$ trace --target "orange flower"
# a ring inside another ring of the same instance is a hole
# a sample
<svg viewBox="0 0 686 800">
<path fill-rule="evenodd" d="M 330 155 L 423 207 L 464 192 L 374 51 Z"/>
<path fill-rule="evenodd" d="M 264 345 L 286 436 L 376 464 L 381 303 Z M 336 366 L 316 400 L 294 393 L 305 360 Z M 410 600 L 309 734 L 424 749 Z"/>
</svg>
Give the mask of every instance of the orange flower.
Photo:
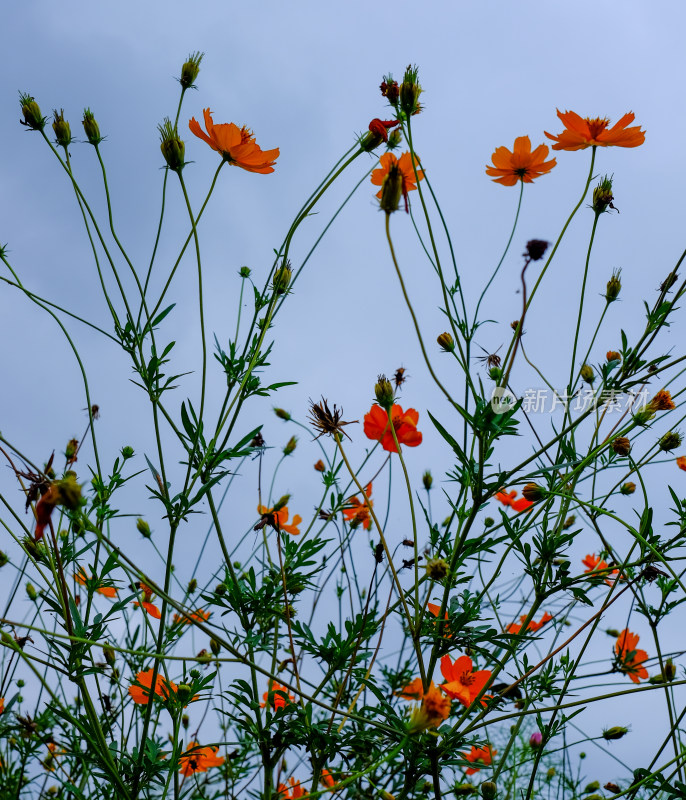
<svg viewBox="0 0 686 800">
<path fill-rule="evenodd" d="M 199 609 L 187 615 L 175 614 L 173 618 L 173 623 L 193 624 L 193 621 L 204 622 L 208 620 L 211 615 L 211 612 Z"/>
<path fill-rule="evenodd" d="M 360 525 L 366 530 L 371 529 L 371 524 L 370 509 L 373 505 L 371 498 L 368 503 L 360 501 L 355 495 L 346 501 L 351 507 L 341 509 L 344 517 L 350 524 L 354 528 Z M 369 499 L 372 492 L 372 483 L 370 482 L 365 489 L 365 493 Z"/>
<path fill-rule="evenodd" d="M 648 408 L 652 411 L 665 411 L 674 410 L 675 406 L 669 390 L 662 389 L 657 392 L 655 396 L 648 405 Z"/>
<path fill-rule="evenodd" d="M 150 702 L 150 692 L 152 685 L 153 668 L 148 670 L 140 672 L 136 675 L 136 682 L 129 687 L 128 692 L 136 704 L 147 704 Z M 172 682 L 166 680 L 163 676 L 158 673 L 156 679 L 154 691 L 153 695 L 158 695 L 166 701 L 171 693 L 176 691 L 178 687 Z"/>
<path fill-rule="evenodd" d="M 371 175 L 371 184 L 383 187 L 384 182 L 388 177 L 399 176 L 401 183 L 401 189 L 405 204 L 405 209 L 409 213 L 407 196 L 409 191 L 417 189 L 413 166 L 413 162 L 410 152 L 404 152 L 397 160 L 393 153 L 387 152 L 380 157 L 380 167 L 374 170 Z M 424 176 L 422 170 L 417 170 L 417 179 L 422 180 Z M 382 199 L 383 188 L 377 193 L 376 198 Z M 418 158 L 414 155 L 414 164 L 418 164 Z"/>
<path fill-rule="evenodd" d="M 117 589 L 113 586 L 100 586 L 94 590 L 106 597 L 113 598 L 117 596 Z M 86 586 L 88 580 L 92 580 L 93 579 L 88 579 L 86 574 L 81 568 L 74 574 L 74 578 L 77 583 L 81 585 Z"/>
<path fill-rule="evenodd" d="M 547 612 L 546 611 L 538 622 L 532 620 L 527 624 L 526 632 L 532 631 L 533 632 L 537 631 L 547 623 L 553 619 L 552 615 Z M 512 623 L 508 625 L 506 631 L 512 634 L 519 634 L 526 619 L 527 615 L 522 615 L 520 618 L 520 623 Z"/>
<path fill-rule="evenodd" d="M 686 471 L 686 456 L 681 456 L 676 459 L 677 466 L 681 469 L 685 471 Z"/>
<path fill-rule="evenodd" d="M 440 606 L 436 604 L 430 602 L 426 604 L 429 611 L 432 615 L 438 618 L 440 611 Z M 445 638 L 451 638 L 451 633 L 445 633 L 446 626 L 444 623 L 439 629 Z M 448 622 L 448 612 L 446 611 L 444 615 L 444 620 Z M 436 622 L 438 626 L 438 619 Z"/>
<path fill-rule="evenodd" d="M 204 109 L 203 114 L 207 134 L 202 131 L 200 125 L 194 117 L 189 122 L 189 128 L 197 136 L 205 141 L 211 148 L 220 153 L 227 162 L 250 172 L 266 174 L 274 171 L 273 166 L 280 153 L 279 148 L 263 151 L 255 141 L 253 133 L 245 126 L 240 128 L 233 123 L 214 125 L 210 109 Z"/>
<path fill-rule="evenodd" d="M 446 681 L 441 687 L 446 694 L 462 703 L 465 707 L 469 707 L 482 690 L 491 676 L 491 672 L 486 670 L 478 671 L 473 671 L 473 665 L 471 659 L 467 656 L 460 656 L 453 664 L 448 654 L 441 659 L 441 672 Z M 483 696 L 481 700 L 482 705 L 487 705 Z"/>
<path fill-rule="evenodd" d="M 552 145 L 553 150 L 565 150 L 572 151 L 584 149 L 590 146 L 608 146 L 637 147 L 645 142 L 645 132 L 641 131 L 640 126 L 626 127 L 634 121 L 635 115 L 630 112 L 624 115 L 612 128 L 608 128 L 609 118 L 583 118 L 574 112 L 568 111 L 563 113 L 557 110 L 557 114 L 566 129 L 558 136 L 545 132 L 545 135 L 556 143 Z"/>
<path fill-rule="evenodd" d="M 397 694 L 404 699 L 411 700 L 417 700 L 423 698 L 423 684 L 421 678 L 418 677 L 413 680 Z"/>
<path fill-rule="evenodd" d="M 0 700 L 0 713 L 1 715 L 4 711 L 5 709 L 5 701 L 4 697 L 1 697 Z"/>
<path fill-rule="evenodd" d="M 295 702 L 294 696 L 289 693 L 286 687 L 275 682 L 270 682 L 268 691 L 263 694 L 263 702 L 259 706 L 264 708 L 268 701 L 275 711 L 285 707 L 290 702 Z"/>
<path fill-rule="evenodd" d="M 396 120 L 385 121 L 375 117 L 370 123 L 368 127 L 370 132 L 380 137 L 384 142 L 388 142 L 388 130 L 398 125 L 400 121 Z"/>
<path fill-rule="evenodd" d="M 308 793 L 303 789 L 299 781 L 297 781 L 292 777 L 288 780 L 288 784 L 279 784 L 277 792 L 280 800 L 298 800 L 307 797 Z"/>
<path fill-rule="evenodd" d="M 328 769 L 324 768 L 321 773 L 320 778 L 320 783 L 328 788 L 332 788 L 335 784 L 335 780 L 331 773 Z"/>
<path fill-rule="evenodd" d="M 289 515 L 288 506 L 285 506 L 275 512 L 271 509 L 260 505 L 257 510 L 260 515 L 272 514 L 273 526 L 278 530 L 282 530 L 293 535 L 297 535 L 301 532 L 297 526 L 303 521 L 301 515 L 294 515 L 292 522 L 289 525 L 288 520 Z"/>
<path fill-rule="evenodd" d="M 503 505 L 511 507 L 514 511 L 519 512 L 529 509 L 534 503 L 523 497 L 516 500 L 517 492 L 513 490 L 508 493 L 501 491 L 494 495 L 495 499 L 502 503 Z"/>
<path fill-rule="evenodd" d="M 610 568 L 608 564 L 598 556 L 591 554 L 585 556 L 582 562 L 587 568 L 584 572 L 587 573 L 598 571 L 599 572 L 604 571 L 608 571 L 610 576 L 619 576 L 619 569 L 613 569 L 610 573 Z M 611 586 L 613 582 L 608 578 L 604 579 L 607 585 Z"/>
<path fill-rule="evenodd" d="M 409 730 L 414 733 L 436 727 L 450 715 L 451 703 L 449 698 L 444 696 L 438 687 L 432 681 L 424 694 L 421 679 L 417 678 L 403 691 L 404 693 L 411 689 L 419 689 L 415 699 L 421 700 L 421 704 L 413 708 L 409 722 Z"/>
<path fill-rule="evenodd" d="M 539 145 L 532 153 L 530 140 L 528 136 L 516 137 L 512 153 L 505 146 L 497 147 L 492 156 L 493 166 L 486 166 L 487 175 L 494 176 L 493 181 L 506 186 L 513 186 L 519 181 L 530 183 L 536 178 L 550 171 L 556 164 L 556 159 L 545 161 L 549 151 L 548 147 L 544 144 Z"/>
<path fill-rule="evenodd" d="M 161 619 L 161 613 L 157 606 L 150 602 L 154 593 L 152 589 L 142 582 L 140 582 L 139 586 L 142 592 L 142 599 L 140 602 L 136 601 L 132 604 L 136 607 L 142 607 L 148 614 L 157 619 Z"/>
<path fill-rule="evenodd" d="M 472 763 L 478 763 L 483 766 L 487 766 L 491 765 L 493 756 L 497 754 L 498 750 L 492 750 L 489 744 L 479 749 L 473 745 L 469 754 L 462 754 L 466 760 Z M 471 767 L 466 769 L 466 775 L 470 775 L 474 774 L 480 770 L 480 767 Z"/>
<path fill-rule="evenodd" d="M 640 637 L 625 628 L 620 634 L 615 645 L 615 651 L 619 664 L 619 670 L 624 673 L 629 675 L 632 682 L 637 683 L 649 677 L 647 670 L 641 665 L 649 657 L 646 651 L 637 649 L 637 645 Z"/>
<path fill-rule="evenodd" d="M 218 748 L 206 747 L 199 747 L 198 742 L 190 742 L 187 749 L 180 757 L 181 766 L 179 772 L 187 777 L 197 772 L 206 772 L 210 767 L 219 766 L 224 763 L 225 758 L 217 756 Z"/>
<path fill-rule="evenodd" d="M 399 443 L 411 447 L 418 446 L 422 441 L 422 434 L 416 428 L 418 420 L 418 412 L 410 407 L 405 413 L 400 405 L 394 404 L 391 409 L 391 420 Z M 381 442 L 384 450 L 391 452 L 398 452 L 390 427 L 387 412 L 378 405 L 373 405 L 369 413 L 364 416 L 364 432 L 367 437 Z"/>
</svg>

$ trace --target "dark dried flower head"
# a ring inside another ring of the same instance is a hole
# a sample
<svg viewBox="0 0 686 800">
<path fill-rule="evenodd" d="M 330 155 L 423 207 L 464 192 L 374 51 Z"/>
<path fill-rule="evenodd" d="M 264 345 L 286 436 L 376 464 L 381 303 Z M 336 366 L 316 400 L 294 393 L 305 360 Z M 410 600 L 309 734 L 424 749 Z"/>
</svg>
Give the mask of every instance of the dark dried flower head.
<svg viewBox="0 0 686 800">
<path fill-rule="evenodd" d="M 396 106 L 399 98 L 399 87 L 397 81 L 393 80 L 392 75 L 385 76 L 380 86 L 382 96 L 386 97 L 391 105 Z"/>
<path fill-rule="evenodd" d="M 651 583 L 656 580 L 659 576 L 668 577 L 667 573 L 659 569 L 652 564 L 647 565 L 641 574 L 644 579 Z"/>
<path fill-rule="evenodd" d="M 329 434 L 335 437 L 340 434 L 346 435 L 350 439 L 346 432 L 341 427 L 345 425 L 352 424 L 357 421 L 346 422 L 341 419 L 343 411 L 342 407 L 340 411 L 334 403 L 333 407 L 333 411 L 329 408 L 327 400 L 322 397 L 320 404 L 310 400 L 310 422 L 315 429 L 319 432 L 315 439 L 318 439 L 321 435 Z"/>
<path fill-rule="evenodd" d="M 534 239 L 526 242 L 526 251 L 523 256 L 533 261 L 538 261 L 543 257 L 549 245 L 549 242 L 544 240 L 538 240 Z"/>
</svg>

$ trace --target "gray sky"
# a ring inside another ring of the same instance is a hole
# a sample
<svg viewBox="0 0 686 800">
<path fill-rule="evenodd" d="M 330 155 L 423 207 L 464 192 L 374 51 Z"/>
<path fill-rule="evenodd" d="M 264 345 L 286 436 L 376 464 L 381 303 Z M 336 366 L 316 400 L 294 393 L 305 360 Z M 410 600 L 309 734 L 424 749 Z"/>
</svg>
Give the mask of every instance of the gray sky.
<svg viewBox="0 0 686 800">
<path fill-rule="evenodd" d="M 0 236 L 27 287 L 95 320 L 104 320 L 104 310 L 79 217 L 63 175 L 37 135 L 19 126 L 18 89 L 34 94 L 45 115 L 62 106 L 78 139 L 82 107 L 91 106 L 107 139 L 103 146 L 119 230 L 137 264 L 148 264 L 159 205 L 162 175 L 156 124 L 176 110 L 179 68 L 191 50 L 205 51 L 197 92 L 187 93 L 181 121 L 211 106 L 216 120 L 250 125 L 263 149 L 281 148 L 275 173 L 265 177 L 226 167 L 201 227 L 209 328 L 225 341 L 235 327 L 239 266 L 249 264 L 259 285 L 298 205 L 372 118 L 388 116 L 377 86 L 389 70 L 398 78 L 409 62 L 419 64 L 425 110 L 413 123 L 416 143 L 450 225 L 466 294 L 473 299 L 501 253 L 515 212 L 518 189 L 492 184 L 483 171 L 494 149 L 528 133 L 534 146 L 546 140 L 542 131 L 560 132 L 555 107 L 615 120 L 630 109 L 647 132 L 645 145 L 635 150 L 612 148 L 598 152 L 596 173 L 614 174 L 617 214 L 603 218 L 594 248 L 587 313 L 593 324 L 604 303 L 600 296 L 613 269 L 622 267 L 623 299 L 613 309 L 593 360 L 619 345 L 618 329 L 638 330 L 643 308 L 681 253 L 683 228 L 679 149 L 686 135 L 686 109 L 680 100 L 685 12 L 681 2 L 435 2 L 417 3 L 227 2 L 27 2 L 3 11 L 0 134 L 4 156 L 0 170 Z M 418 407 L 426 444 L 407 457 L 416 474 L 430 466 L 437 478 L 450 463 L 425 415 L 427 406 L 438 415 L 449 413 L 430 387 L 392 270 L 372 186 L 365 182 L 328 235 L 279 316 L 270 379 L 299 381 L 278 402 L 303 419 L 308 397 L 323 394 L 345 407 L 346 419 L 361 419 L 371 404 L 376 374 L 405 365 L 410 375 L 401 403 Z M 0 288 L 3 390 L 0 396 L 0 431 L 40 461 L 85 427 L 83 394 L 75 365 L 54 325 L 13 290 Z M 590 155 L 586 152 L 556 154 L 559 166 L 527 188 L 515 241 L 481 315 L 498 323 L 483 328 L 476 341 L 491 352 L 508 338 L 509 322 L 520 314 L 519 273 L 523 243 L 530 238 L 554 239 L 583 188 Z M 569 338 L 592 215 L 584 210 L 576 218 L 528 323 L 527 354 L 538 363 L 552 363 L 550 374 L 562 384 L 571 351 Z M 111 346 L 72 323 L 91 377 L 93 400 L 101 405 L 105 464 L 123 444 L 149 441 L 147 407 L 141 392 L 126 381 L 130 374 L 126 361 Z M 405 214 L 394 215 L 393 228 L 404 274 L 429 343 L 444 329 L 438 291 Z M 198 357 L 197 308 L 184 300 L 195 292 L 194 264 L 187 258 L 172 296 L 178 357 L 184 370 Z M 197 210 L 217 163 L 217 156 L 182 125 L 189 165 L 184 173 Z M 293 259 L 302 258 L 332 211 L 373 162 L 371 157 L 351 170 L 295 241 Z M 160 279 L 188 227 L 178 187 L 170 180 L 166 236 L 155 276 Z M 99 212 L 104 208 L 92 150 L 76 143 L 71 149 L 75 169 Z M 293 431 L 272 418 L 268 402 L 249 421 L 266 422 L 265 438 L 279 448 Z M 311 507 L 310 475 L 290 470 L 276 496 L 287 490 Z M 460 385 L 444 357 L 434 351 L 433 360 L 450 386 Z M 670 463 L 661 482 L 682 482 Z M 523 371 L 517 390 L 538 385 Z M 555 356 L 562 353 L 563 371 L 555 374 Z M 579 556 L 598 545 L 579 546 Z M 367 443 L 357 434 L 359 454 Z"/>
</svg>

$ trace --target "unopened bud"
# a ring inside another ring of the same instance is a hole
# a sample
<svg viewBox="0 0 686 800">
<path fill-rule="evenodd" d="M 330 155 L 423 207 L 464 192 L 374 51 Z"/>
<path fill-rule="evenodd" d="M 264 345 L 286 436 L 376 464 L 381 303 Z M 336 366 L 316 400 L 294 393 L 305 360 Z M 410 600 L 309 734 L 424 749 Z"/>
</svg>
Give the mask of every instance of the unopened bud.
<svg viewBox="0 0 686 800">
<path fill-rule="evenodd" d="M 430 471 L 426 470 L 422 477 L 423 486 L 427 491 L 431 490 L 433 482 L 433 478 Z"/>
<path fill-rule="evenodd" d="M 606 354 L 606 358 L 608 362 L 619 361 L 621 361 L 621 355 L 619 352 L 615 351 L 608 351 Z"/>
<path fill-rule="evenodd" d="M 290 263 L 286 260 L 284 264 L 277 269 L 273 278 L 272 285 L 274 290 L 277 295 L 282 295 L 286 293 L 290 285 L 292 274 Z"/>
<path fill-rule="evenodd" d="M 277 417 L 285 421 L 290 421 L 291 417 L 290 413 L 285 410 L 281 408 L 274 407 L 274 412 Z"/>
<path fill-rule="evenodd" d="M 636 489 L 636 484 L 630 481 L 623 484 L 620 488 L 620 492 L 625 495 L 629 495 L 634 493 Z"/>
<path fill-rule="evenodd" d="M 277 501 L 273 507 L 273 512 L 276 512 L 280 510 L 284 507 L 287 506 L 290 499 L 290 495 L 286 494 Z"/>
<path fill-rule="evenodd" d="M 115 664 L 115 652 L 113 648 L 106 644 L 103 648 L 103 655 L 107 664 L 111 667 Z"/>
<path fill-rule="evenodd" d="M 473 784 L 469 783 L 462 783 L 454 786 L 453 791 L 456 797 L 468 796 L 476 793 L 476 788 Z"/>
<path fill-rule="evenodd" d="M 620 793 L 621 789 L 618 785 L 612 782 L 608 782 L 602 787 L 614 794 L 616 794 Z"/>
<path fill-rule="evenodd" d="M 497 787 L 495 783 L 491 781 L 485 781 L 480 785 L 480 789 L 481 795 L 484 800 L 495 800 L 497 793 Z"/>
<path fill-rule="evenodd" d="M 547 493 L 542 487 L 535 483 L 531 482 L 525 485 L 522 490 L 522 494 L 527 501 L 536 502 L 544 498 Z"/>
<path fill-rule="evenodd" d="M 85 108 L 83 117 L 82 124 L 89 143 L 94 146 L 97 146 L 103 139 L 100 133 L 98 124 L 92 112 L 89 108 Z"/>
<path fill-rule="evenodd" d="M 38 598 L 38 593 L 32 583 L 28 582 L 26 585 L 26 589 L 27 595 L 31 601 L 36 602 Z"/>
<path fill-rule="evenodd" d="M 410 65 L 406 69 L 402 82 L 399 88 L 399 100 L 402 110 L 409 116 L 417 113 L 420 109 L 418 101 L 419 97 L 423 91 L 418 82 L 418 67 Z"/>
<path fill-rule="evenodd" d="M 403 191 L 403 175 L 397 163 L 392 163 L 384 177 L 382 182 L 380 204 L 380 208 L 388 214 L 397 211 Z"/>
<path fill-rule="evenodd" d="M 188 89 L 192 87 L 198 75 L 201 63 L 204 53 L 196 52 L 190 54 L 186 62 L 183 64 L 179 81 L 184 90 Z"/>
<path fill-rule="evenodd" d="M 613 271 L 612 275 L 606 286 L 606 293 L 605 298 L 608 303 L 615 301 L 620 293 L 622 284 L 620 278 L 621 270 Z"/>
<path fill-rule="evenodd" d="M 296 436 L 292 436 L 288 441 L 283 450 L 284 457 L 293 453 L 296 448 L 298 440 Z"/>
<path fill-rule="evenodd" d="M 612 178 L 606 175 L 595 188 L 593 192 L 593 197 L 592 208 L 597 215 L 604 213 L 610 208 L 614 209 L 612 189 Z"/>
<path fill-rule="evenodd" d="M 158 127 L 161 141 L 160 148 L 164 158 L 169 168 L 173 171 L 180 173 L 184 166 L 185 146 L 183 141 L 180 137 L 176 128 L 171 122 L 169 118 L 165 118 L 163 122 Z"/>
<path fill-rule="evenodd" d="M 593 792 L 597 791 L 600 787 L 600 785 L 598 781 L 593 781 L 586 785 L 584 789 L 584 793 Z"/>
<path fill-rule="evenodd" d="M 388 411 L 392 408 L 394 401 L 394 394 L 392 385 L 385 375 L 379 375 L 374 388 L 376 399 L 379 405 L 387 411 Z"/>
<path fill-rule="evenodd" d="M 187 729 L 189 725 L 189 715 L 187 714 L 183 714 L 181 719 L 182 725 L 185 729 Z"/>
<path fill-rule="evenodd" d="M 8 562 L 9 564 L 9 558 L 6 554 L 5 552 L 0 550 L 0 568 L 4 567 Z"/>
<path fill-rule="evenodd" d="M 249 277 L 251 273 L 251 272 L 250 268 L 246 266 L 242 266 L 239 271 L 239 275 L 240 277 L 245 279 Z"/>
<path fill-rule="evenodd" d="M 319 472 L 325 472 L 326 468 L 325 464 L 324 463 L 320 458 L 314 465 L 314 469 Z"/>
<path fill-rule="evenodd" d="M 489 527 L 493 525 L 495 521 L 492 517 L 486 517 L 484 520 L 484 525 L 485 527 Z"/>
<path fill-rule="evenodd" d="M 210 639 L 210 648 L 213 654 L 216 656 L 220 653 L 221 649 L 221 643 L 215 638 Z"/>
<path fill-rule="evenodd" d="M 452 352 L 455 347 L 455 343 L 453 338 L 451 334 L 447 332 L 442 332 L 437 338 L 437 342 L 440 347 L 446 352 Z"/>
<path fill-rule="evenodd" d="M 666 681 L 670 682 L 675 679 L 676 671 L 676 667 L 672 659 L 668 658 L 665 663 L 663 673 Z"/>
<path fill-rule="evenodd" d="M 27 93 L 20 93 L 20 101 L 21 109 L 24 119 L 19 122 L 32 130 L 43 130 L 46 121 L 42 116 L 40 108 L 38 104 L 32 96 Z"/>
<path fill-rule="evenodd" d="M 52 124 L 53 130 L 55 134 L 57 144 L 65 148 L 72 142 L 71 132 L 69 123 L 64 118 L 64 112 L 62 108 L 60 111 L 54 110 L 54 120 Z"/>
<path fill-rule="evenodd" d="M 611 443 L 611 450 L 618 455 L 623 457 L 628 456 L 631 450 L 631 441 L 626 437 L 615 437 Z"/>
<path fill-rule="evenodd" d="M 77 483 L 76 477 L 76 473 L 72 471 L 67 471 L 64 478 L 59 480 L 54 484 L 57 494 L 58 500 L 58 504 L 63 506 L 70 510 L 75 510 L 80 506 L 82 498 L 81 485 Z"/>
<path fill-rule="evenodd" d="M 78 439 L 71 439 L 67 444 L 65 450 L 65 456 L 67 461 L 71 462 L 76 461 L 76 455 L 78 450 L 79 444 Z"/>
<path fill-rule="evenodd" d="M 659 447 L 662 451 L 668 452 L 681 446 L 682 438 L 678 432 L 670 431 L 662 436 L 658 443 Z"/>
<path fill-rule="evenodd" d="M 140 534 L 146 538 L 151 538 L 151 530 L 149 524 L 142 518 L 138 518 L 136 523 L 136 527 Z"/>
<path fill-rule="evenodd" d="M 387 149 L 392 150 L 396 149 L 401 146 L 402 140 L 402 134 L 400 130 L 396 129 L 390 132 L 387 144 Z"/>
<path fill-rule="evenodd" d="M 563 524 L 563 529 L 569 529 L 574 523 L 576 519 L 575 515 L 570 515 L 565 521 Z"/>
<path fill-rule="evenodd" d="M 124 446 L 121 451 L 123 459 L 130 459 L 134 454 L 134 450 L 132 447 L 128 446 Z"/>
<path fill-rule="evenodd" d="M 197 585 L 198 585 L 197 579 L 193 578 L 189 581 L 187 588 L 187 592 L 189 595 L 194 593 L 197 589 Z"/>
<path fill-rule="evenodd" d="M 427 561 L 426 566 L 426 571 L 429 578 L 436 581 L 440 581 L 446 578 L 449 573 L 449 564 L 444 558 L 432 558 Z"/>
<path fill-rule="evenodd" d="M 628 728 L 621 726 L 613 726 L 603 731 L 602 735 L 604 739 L 608 740 L 617 740 L 622 738 L 625 734 L 629 732 Z M 598 789 L 598 786 L 594 787 Z"/>
<path fill-rule="evenodd" d="M 589 364 L 584 364 L 581 368 L 580 373 L 581 377 L 586 383 L 591 384 L 595 381 L 595 374 L 593 369 Z"/>
<path fill-rule="evenodd" d="M 191 696 L 192 691 L 190 686 L 186 684 L 179 684 L 176 691 L 177 699 L 181 705 L 185 705 L 187 704 Z"/>
</svg>

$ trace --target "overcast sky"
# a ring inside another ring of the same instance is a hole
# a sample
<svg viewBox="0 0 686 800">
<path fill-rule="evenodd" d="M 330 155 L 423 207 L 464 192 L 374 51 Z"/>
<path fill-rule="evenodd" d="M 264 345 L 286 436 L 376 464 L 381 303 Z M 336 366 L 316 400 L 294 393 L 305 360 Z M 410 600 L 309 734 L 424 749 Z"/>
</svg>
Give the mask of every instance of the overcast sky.
<svg viewBox="0 0 686 800">
<path fill-rule="evenodd" d="M 205 51 L 197 92 L 188 92 L 179 125 L 190 163 L 184 173 L 197 210 L 217 163 L 217 156 L 187 130 L 187 119 L 209 105 L 218 121 L 249 125 L 263 148 L 281 148 L 275 173 L 263 177 L 227 167 L 201 226 L 209 327 L 224 342 L 235 328 L 239 267 L 249 265 L 259 285 L 294 213 L 310 191 L 373 118 L 388 116 L 377 86 L 387 71 L 399 78 L 408 62 L 420 66 L 424 111 L 413 123 L 417 146 L 452 230 L 466 295 L 473 299 L 502 252 L 514 214 L 518 189 L 492 184 L 483 171 L 495 148 L 527 133 L 535 146 L 562 129 L 555 108 L 616 120 L 630 109 L 647 132 L 645 145 L 634 150 L 614 148 L 598 152 L 596 174 L 614 174 L 617 214 L 603 217 L 594 249 L 587 306 L 589 320 L 596 321 L 611 270 L 621 267 L 624 287 L 594 358 L 619 345 L 618 329 L 638 330 L 643 300 L 649 301 L 683 250 L 682 144 L 686 139 L 686 105 L 682 102 L 684 5 L 680 2 L 592 1 L 565 3 L 501 0 L 374 3 L 280 2 L 118 2 L 114 4 L 25 0 L 3 10 L 0 98 L 0 238 L 27 287 L 103 324 L 105 312 L 78 213 L 63 174 L 39 138 L 19 125 L 18 90 L 34 94 L 45 114 L 62 107 L 76 137 L 82 139 L 81 112 L 88 105 L 99 120 L 118 228 L 137 265 L 146 264 L 152 248 L 163 174 L 156 124 L 176 110 L 179 69 L 190 51 Z M 430 466 L 437 477 L 451 463 L 427 423 L 426 408 L 449 414 L 430 386 L 392 270 L 372 186 L 365 182 L 333 227 L 286 304 L 277 325 L 270 380 L 298 380 L 297 386 L 284 390 L 279 403 L 303 419 L 308 397 L 326 396 L 344 406 L 347 419 L 360 419 L 370 407 L 376 375 L 404 365 L 410 376 L 402 401 L 419 409 L 426 445 L 407 456 L 416 475 Z M 84 398 L 76 366 L 54 324 L 14 290 L 0 286 L 1 365 L 0 425 L 3 435 L 40 462 L 84 428 Z M 519 273 L 524 242 L 531 238 L 554 239 L 583 187 L 590 160 L 588 151 L 557 154 L 558 167 L 526 189 L 518 233 L 481 316 L 497 322 L 483 328 L 476 341 L 491 352 L 508 339 L 509 322 L 520 314 Z M 566 364 L 592 214 L 579 213 L 528 322 L 527 354 L 554 371 L 556 354 Z M 116 349 L 70 322 L 91 375 L 93 400 L 102 407 L 101 429 L 107 463 L 122 445 L 150 440 L 148 411 L 142 393 L 127 382 L 130 368 Z M 438 291 L 404 213 L 392 218 L 401 264 L 429 343 L 444 329 Z M 171 296 L 180 365 L 186 369 L 198 355 L 197 316 L 193 263 L 187 259 Z M 294 263 L 306 253 L 330 214 L 375 161 L 365 157 L 346 175 L 316 217 L 304 224 L 293 248 Z M 188 227 L 177 184 L 170 180 L 168 219 L 156 278 L 162 277 Z M 92 148 L 74 143 L 71 152 L 75 171 L 99 212 L 104 208 Z M 245 424 L 265 422 L 265 438 L 278 447 L 294 432 L 273 418 L 267 402 Z M 278 492 L 306 493 L 310 476 L 292 471 Z M 449 386 L 461 385 L 437 352 L 433 357 Z M 685 478 L 669 465 L 659 486 Z M 535 385 L 524 373 L 518 391 Z"/>
</svg>

